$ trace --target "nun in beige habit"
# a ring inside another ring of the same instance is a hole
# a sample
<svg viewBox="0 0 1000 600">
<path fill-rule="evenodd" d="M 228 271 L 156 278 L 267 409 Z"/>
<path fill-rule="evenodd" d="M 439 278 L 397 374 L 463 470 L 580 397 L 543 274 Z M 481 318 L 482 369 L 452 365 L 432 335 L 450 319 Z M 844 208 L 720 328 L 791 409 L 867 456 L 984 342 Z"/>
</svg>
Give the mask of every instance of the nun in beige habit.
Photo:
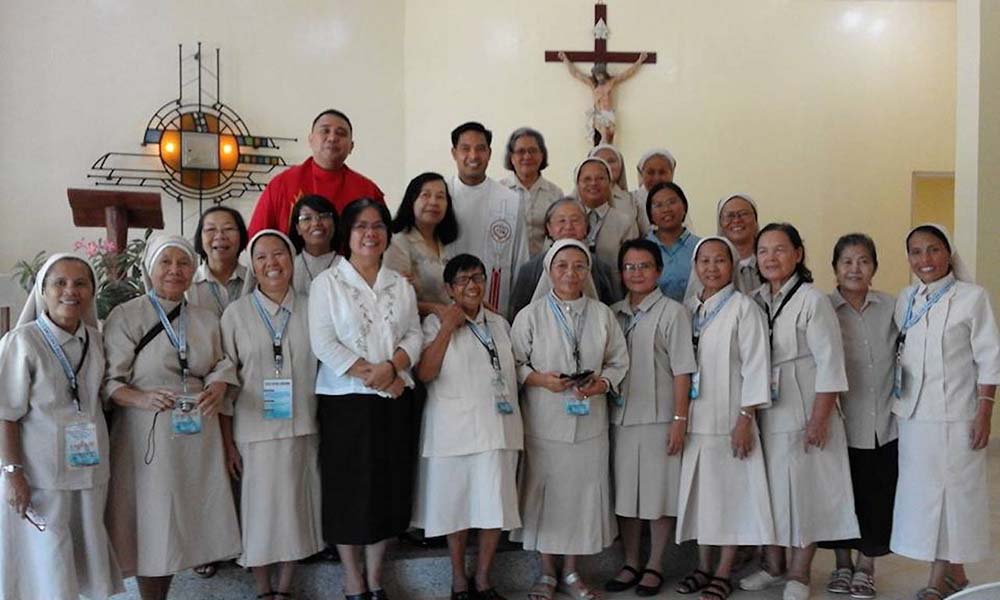
<svg viewBox="0 0 1000 600">
<path fill-rule="evenodd" d="M 893 411 L 899 428 L 899 472 L 890 546 L 893 553 L 933 563 L 928 585 L 916 595 L 921 600 L 939 600 L 969 584 L 963 565 L 995 557 L 990 548 L 990 516 L 986 450 L 996 389 L 1000 381 L 1000 339 L 988 292 L 971 280 L 943 226 L 928 224 L 911 229 L 905 241 L 909 265 L 919 282 L 904 289 L 896 300 L 895 320 L 899 330 Z"/>
<path fill-rule="evenodd" d="M 105 363 L 101 334 L 97 328 L 94 273 L 87 261 L 70 254 L 54 254 L 42 265 L 16 327 L 0 340 L 0 457 L 4 494 L 8 506 L 0 508 L 0 598 L 105 598 L 125 590 L 105 527 L 104 514 L 109 473 L 109 442 L 99 394 Z"/>
<path fill-rule="evenodd" d="M 321 499 L 318 459 L 319 442 L 316 399 L 314 389 L 317 361 L 310 347 L 307 296 L 295 292 L 293 285 L 294 244 L 284 233 L 267 228 L 254 235 L 248 246 L 253 273 L 251 290 L 228 307 L 221 322 L 223 349 L 236 369 L 240 386 L 230 386 L 226 397 L 233 407 L 233 416 L 221 415 L 229 474 L 241 482 L 240 505 L 243 551 L 237 563 L 253 570 L 258 594 L 290 594 L 296 562 L 322 550 Z M 271 565 L 278 565 L 277 586 L 271 583 Z"/>
<path fill-rule="evenodd" d="M 621 393 L 612 404 L 611 420 L 613 424 L 615 511 L 619 518 L 626 560 L 617 577 L 605 584 L 605 589 L 614 592 L 636 586 L 639 595 L 657 595 L 662 584 L 663 553 L 670 539 L 678 507 L 678 493 L 681 476 L 681 456 L 687 423 L 689 386 L 696 367 L 692 344 L 690 317 L 683 305 L 663 295 L 656 284 L 663 265 L 658 247 L 650 240 L 628 240 L 619 253 L 619 265 L 628 294 L 625 299 L 612 307 L 628 344 L 630 369 L 621 386 Z M 640 541 L 644 520 L 650 527 L 650 550 L 646 563 L 640 563 Z"/>
<path fill-rule="evenodd" d="M 515 533 L 526 549 L 541 552 L 542 574 L 528 596 L 537 599 L 550 599 L 559 583 L 556 577 L 556 555 L 563 555 L 562 583 L 566 592 L 579 600 L 595 597 L 576 571 L 576 556 L 597 553 L 612 543 L 617 533 L 613 517 L 610 491 L 607 393 L 618 387 L 629 366 L 626 342 L 610 308 L 583 294 L 583 285 L 590 270 L 590 255 L 584 243 L 571 238 L 558 241 L 547 251 L 544 268 L 553 285 L 552 292 L 523 309 L 516 318 L 511 333 L 514 356 L 521 385 L 525 437 L 520 488 L 523 529 Z"/>
<path fill-rule="evenodd" d="M 760 424 L 775 527 L 776 546 L 769 546 L 764 568 L 740 581 L 742 589 L 761 589 L 782 582 L 784 548 L 791 548 L 791 558 L 784 593 L 785 600 L 809 599 L 810 570 L 817 542 L 851 539 L 859 536 L 849 467 L 845 426 L 837 396 L 848 388 L 841 332 L 836 314 L 828 298 L 812 285 L 812 275 L 805 263 L 805 249 L 797 228 L 787 223 L 771 223 L 762 229 L 756 241 L 758 266 L 766 283 L 755 291 L 755 297 L 766 314 L 771 342 L 770 408 L 761 411 Z"/>
<path fill-rule="evenodd" d="M 694 539 L 699 543 L 699 567 L 678 586 L 678 591 L 689 593 L 703 587 L 703 596 L 726 598 L 732 591 L 731 575 L 738 545 L 756 546 L 775 543 L 774 526 L 763 452 L 755 417 L 758 410 L 770 407 L 767 321 L 755 302 L 745 294 L 736 273 L 740 253 L 726 237 L 712 236 L 703 238 L 694 249 L 693 269 L 700 283 L 701 293 L 685 302 L 692 315 L 697 357 L 697 372 L 688 411 L 688 438 L 682 461 L 677 537 L 677 542 Z"/>
<path fill-rule="evenodd" d="M 223 352 L 218 317 L 209 309 L 187 304 L 183 297 L 191 283 L 196 260 L 192 245 L 180 236 L 155 235 L 149 239 L 141 262 L 147 293 L 114 308 L 104 327 L 107 370 L 102 394 L 114 404 L 111 443 L 113 457 L 108 510 L 108 529 L 124 574 L 136 576 L 143 598 L 166 598 L 172 574 L 191 567 L 239 556 L 241 547 L 232 492 L 226 470 L 219 415 L 224 408 L 226 385 L 240 385 L 232 364 Z"/>
</svg>

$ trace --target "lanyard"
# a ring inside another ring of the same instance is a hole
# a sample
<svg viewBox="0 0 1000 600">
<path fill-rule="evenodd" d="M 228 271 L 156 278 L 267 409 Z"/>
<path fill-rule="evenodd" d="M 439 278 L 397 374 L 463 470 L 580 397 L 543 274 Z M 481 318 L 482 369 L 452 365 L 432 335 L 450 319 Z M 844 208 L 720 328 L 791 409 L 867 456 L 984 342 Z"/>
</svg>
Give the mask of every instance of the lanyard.
<svg viewBox="0 0 1000 600">
<path fill-rule="evenodd" d="M 595 209 L 591 209 L 587 216 L 588 224 L 587 244 L 593 253 L 595 247 L 596 249 L 598 235 L 603 227 L 606 218 L 609 211 L 602 217 L 596 208 Z M 595 217 L 594 222 L 591 222 L 591 218 L 592 214 Z"/>
<path fill-rule="evenodd" d="M 264 308 L 259 298 L 260 290 L 254 290 L 251 299 L 261 319 L 267 328 L 272 338 L 272 348 L 276 375 L 280 374 L 283 367 L 283 359 L 282 340 L 288 324 L 290 320 L 291 313 L 283 307 L 279 307 L 279 313 L 282 317 L 278 328 L 276 328 L 270 316 Z"/>
<path fill-rule="evenodd" d="M 920 321 L 929 311 L 954 285 L 954 280 L 934 293 L 930 295 L 927 301 L 916 311 L 913 310 L 917 293 L 916 289 L 911 293 L 908 302 L 907 309 L 897 340 L 897 346 L 901 347 L 905 340 L 908 329 Z"/>
<path fill-rule="evenodd" d="M 308 264 L 308 260 L 305 255 L 305 251 L 303 249 L 303 255 L 302 262 L 310 282 L 314 281 L 315 276 L 310 269 Z M 322 269 L 319 271 L 321 272 L 331 266 L 333 261 L 336 257 L 335 253 L 331 258 L 328 264 Z"/>
<path fill-rule="evenodd" d="M 574 328 L 570 328 L 569 324 L 564 313 L 557 303 L 554 293 L 550 293 L 547 297 L 548 303 L 550 308 L 567 339 L 572 344 L 572 353 L 575 364 L 575 368 L 577 372 L 580 370 L 581 360 L 579 339 L 575 329 L 581 328 L 582 323 L 585 319 L 586 309 L 586 303 L 584 306 L 584 313 L 578 318 Z"/>
<path fill-rule="evenodd" d="M 692 323 L 693 327 L 693 334 L 692 341 L 696 359 L 701 333 L 717 316 L 735 294 L 735 290 L 730 290 L 728 294 L 718 303 L 714 309 L 704 316 L 696 316 Z"/>
<path fill-rule="evenodd" d="M 86 359 L 90 342 L 89 333 L 84 329 L 85 337 L 83 349 L 80 360 L 77 366 L 73 368 L 67 356 L 62 348 L 59 344 L 54 334 L 42 318 L 38 318 L 35 322 L 43 337 L 50 349 L 54 354 L 59 362 L 69 382 L 70 392 L 76 406 L 77 412 L 81 412 L 79 394 L 78 375 Z"/>
<path fill-rule="evenodd" d="M 789 291 L 787 295 L 782 300 L 778 307 L 777 311 L 772 316 L 768 309 L 769 347 L 773 347 L 773 335 L 774 325 L 777 319 L 786 305 L 798 290 L 804 282 L 804 280 L 800 278 Z"/>
<path fill-rule="evenodd" d="M 176 331 L 173 327 L 155 293 L 151 290 L 147 294 L 154 309 L 173 347 L 177 349 L 179 364 L 181 368 L 183 381 L 185 386 L 188 373 L 188 362 L 187 358 L 188 350 L 186 334 L 186 311 L 182 309 L 179 315 L 179 325 Z"/>
<path fill-rule="evenodd" d="M 497 376 L 500 376 L 501 370 L 498 353 L 491 333 L 485 320 L 481 329 L 477 324 L 470 320 L 467 324 L 469 328 L 475 336 L 487 351 L 490 357 L 492 366 Z"/>
<path fill-rule="evenodd" d="M 209 287 L 211 292 L 214 297 L 217 304 L 220 310 L 220 312 L 224 312 L 226 306 L 223 301 L 219 292 L 219 284 L 214 281 L 209 281 Z"/>
</svg>

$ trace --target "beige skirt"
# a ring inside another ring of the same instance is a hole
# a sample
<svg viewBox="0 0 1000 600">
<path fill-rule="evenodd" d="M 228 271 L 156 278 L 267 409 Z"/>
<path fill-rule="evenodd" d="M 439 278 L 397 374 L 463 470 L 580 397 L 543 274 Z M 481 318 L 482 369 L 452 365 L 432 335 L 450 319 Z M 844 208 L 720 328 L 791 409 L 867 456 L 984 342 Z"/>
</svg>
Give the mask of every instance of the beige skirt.
<svg viewBox="0 0 1000 600">
<path fill-rule="evenodd" d="M 614 478 L 615 514 L 626 517 L 654 520 L 666 516 L 673 517 L 678 515 L 678 498 L 681 476 L 682 452 L 672 456 L 666 454 L 669 423 L 655 423 L 629 426 L 615 426 L 613 431 L 614 449 Z"/>
<path fill-rule="evenodd" d="M 77 598 L 82 594 L 92 599 L 105 598 L 124 591 L 118 565 L 111 548 L 104 522 L 104 510 L 108 485 L 101 484 L 87 490 L 31 490 L 31 505 L 46 522 L 46 531 L 40 532 L 26 520 L 20 518 L 5 503 L 0 509 L 0 598 L 8 599 L 47 598 Z"/>
<path fill-rule="evenodd" d="M 855 512 L 844 425 L 842 420 L 834 414 L 829 421 L 829 437 L 824 450 L 811 446 L 806 451 L 804 430 L 766 434 L 762 438 L 775 530 L 775 544 L 786 547 L 805 547 L 815 542 L 858 538 L 860 534 Z"/>
<path fill-rule="evenodd" d="M 170 575 L 199 565 L 238 557 L 241 552 L 240 533 L 230 480 L 226 468 L 218 417 L 203 418 L 201 434 L 176 437 L 171 430 L 171 415 L 168 410 L 156 416 L 152 411 L 117 406 L 111 432 L 111 476 L 106 514 L 108 532 L 123 575 L 153 577 Z M 152 427 L 153 437 L 147 440 Z"/>
<path fill-rule="evenodd" d="M 241 566 L 252 567 L 299 560 L 317 553 L 323 548 L 321 491 L 318 462 L 319 435 L 308 435 L 238 445 L 243 462 L 241 494 L 241 521 L 243 553 L 237 561 Z"/>
<path fill-rule="evenodd" d="M 755 436 L 753 449 L 748 457 L 741 459 L 733 457 L 730 435 L 689 434 L 684 451 L 682 464 L 676 539 L 678 543 L 692 539 L 703 545 L 765 545 L 774 543 L 775 537 L 765 464 L 759 441 Z"/>
<path fill-rule="evenodd" d="M 525 436 L 525 449 L 519 481 L 522 528 L 512 533 L 511 540 L 522 541 L 525 550 L 536 550 L 545 554 L 572 555 L 596 554 L 612 544 L 617 534 L 617 524 L 612 514 L 609 473 L 609 442 L 606 434 L 575 443 L 560 442 Z"/>
<path fill-rule="evenodd" d="M 424 529 L 426 536 L 433 537 L 470 529 L 496 529 L 511 530 L 521 526 L 518 508 L 516 477 L 518 451 L 497 449 L 469 455 L 441 457 L 423 457 L 419 459 L 412 526 Z"/>
<path fill-rule="evenodd" d="M 944 560 L 954 563 L 971 563 L 991 558 L 989 492 L 987 477 L 987 450 L 971 450 L 969 437 L 972 421 L 948 422 L 931 422 L 899 419 L 899 471 L 890 545 L 892 552 L 922 561 Z"/>
</svg>

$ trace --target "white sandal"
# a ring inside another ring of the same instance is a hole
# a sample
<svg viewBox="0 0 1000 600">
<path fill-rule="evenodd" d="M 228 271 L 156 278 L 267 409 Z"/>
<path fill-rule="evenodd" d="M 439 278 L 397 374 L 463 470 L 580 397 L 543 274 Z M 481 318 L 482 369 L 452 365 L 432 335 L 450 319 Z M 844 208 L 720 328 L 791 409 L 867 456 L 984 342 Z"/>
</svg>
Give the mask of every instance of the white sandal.
<svg viewBox="0 0 1000 600">
<path fill-rule="evenodd" d="M 575 600 L 598 600 L 599 596 L 585 584 L 578 572 L 574 571 L 563 576 L 563 590 Z"/>
</svg>

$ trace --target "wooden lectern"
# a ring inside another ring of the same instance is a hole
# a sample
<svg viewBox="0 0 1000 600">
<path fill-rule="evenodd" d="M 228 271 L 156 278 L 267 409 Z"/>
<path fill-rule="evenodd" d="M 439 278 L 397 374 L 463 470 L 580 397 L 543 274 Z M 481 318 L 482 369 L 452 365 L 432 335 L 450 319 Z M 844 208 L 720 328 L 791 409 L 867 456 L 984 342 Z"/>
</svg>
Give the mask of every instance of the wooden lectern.
<svg viewBox="0 0 1000 600">
<path fill-rule="evenodd" d="M 114 242 L 118 253 L 125 251 L 127 240 L 128 227 L 162 229 L 164 226 L 159 193 L 68 188 L 67 193 L 72 212 L 74 225 L 80 227 L 96 227 L 105 226 L 107 231 L 107 239 Z"/>
</svg>

